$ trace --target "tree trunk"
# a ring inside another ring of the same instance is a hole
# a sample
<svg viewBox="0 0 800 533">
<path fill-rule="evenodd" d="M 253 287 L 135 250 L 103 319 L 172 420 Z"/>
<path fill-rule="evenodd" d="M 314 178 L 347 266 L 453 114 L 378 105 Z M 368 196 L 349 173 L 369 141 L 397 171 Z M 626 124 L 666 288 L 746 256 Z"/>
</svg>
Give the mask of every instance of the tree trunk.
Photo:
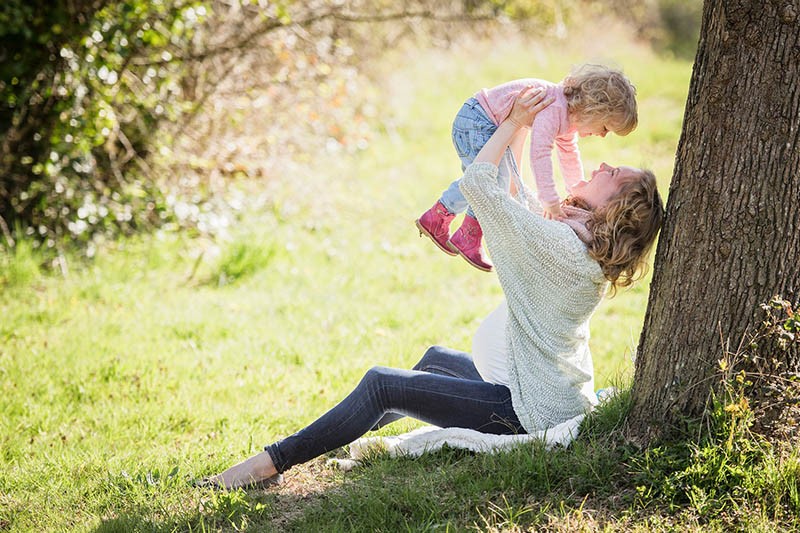
<svg viewBox="0 0 800 533">
<path fill-rule="evenodd" d="M 740 342 L 758 329 L 761 323 L 760 305 L 778 293 L 796 304 L 800 295 L 800 54 L 800 6 L 796 0 L 719 1 L 707 0 L 667 207 L 667 213 L 657 249 L 650 296 L 635 367 L 632 411 L 627 424 L 630 437 L 645 444 L 686 418 L 701 414 L 725 352 L 736 352 Z M 785 369 L 796 373 L 800 366 L 796 344 L 779 354 Z"/>
</svg>

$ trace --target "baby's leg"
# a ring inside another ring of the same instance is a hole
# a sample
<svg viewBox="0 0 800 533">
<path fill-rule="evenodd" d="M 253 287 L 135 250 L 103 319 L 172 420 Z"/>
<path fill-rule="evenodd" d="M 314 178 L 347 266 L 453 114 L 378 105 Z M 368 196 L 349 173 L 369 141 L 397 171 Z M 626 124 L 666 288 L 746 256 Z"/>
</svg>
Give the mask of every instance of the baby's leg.
<svg viewBox="0 0 800 533">
<path fill-rule="evenodd" d="M 442 194 L 439 200 L 417 220 L 416 224 L 421 234 L 430 237 L 442 251 L 450 255 L 460 254 L 472 265 L 484 271 L 491 271 L 492 264 L 482 251 L 480 228 L 460 189 L 460 176 Z M 452 134 L 453 142 L 462 164 L 462 171 L 473 162 L 475 158 L 497 129 L 476 99 L 472 97 L 464 104 L 454 120 Z M 467 215 L 458 231 L 451 237 L 449 229 L 453 216 L 468 209 Z"/>
<path fill-rule="evenodd" d="M 452 130 L 452 141 L 461 162 L 462 172 L 472 163 L 480 150 L 486 143 L 497 128 L 488 117 L 476 99 L 470 98 L 462 107 L 454 119 Z M 467 209 L 468 203 L 461 193 L 459 186 L 460 177 L 451 183 L 449 187 L 444 191 L 440 199 L 443 205 L 452 213 L 461 213 Z"/>
</svg>

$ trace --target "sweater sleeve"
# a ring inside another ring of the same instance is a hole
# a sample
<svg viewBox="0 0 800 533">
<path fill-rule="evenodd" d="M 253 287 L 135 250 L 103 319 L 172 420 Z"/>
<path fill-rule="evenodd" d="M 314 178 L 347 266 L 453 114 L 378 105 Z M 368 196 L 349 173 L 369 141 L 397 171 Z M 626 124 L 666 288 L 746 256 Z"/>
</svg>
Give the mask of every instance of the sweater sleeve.
<svg viewBox="0 0 800 533">
<path fill-rule="evenodd" d="M 537 115 L 532 124 L 530 147 L 530 162 L 537 188 L 538 197 L 543 206 L 549 206 L 559 203 L 560 199 L 556 189 L 553 176 L 552 155 L 554 144 L 558 131 L 558 119 L 554 111 L 550 113 L 546 109 Z"/>
<path fill-rule="evenodd" d="M 588 320 L 601 298 L 605 285 L 599 265 L 590 258 L 584 244 L 566 224 L 547 219 L 528 210 L 505 193 L 496 183 L 497 167 L 490 163 L 474 163 L 468 167 L 460 183 L 461 191 L 472 207 L 483 229 L 496 272 L 507 301 L 508 319 L 506 328 L 508 355 L 508 383 L 515 412 L 528 432 L 549 428 L 584 412 L 589 404 L 583 393 L 586 383 L 591 387 L 592 369 L 588 341 L 589 331 Z"/>
<path fill-rule="evenodd" d="M 586 272 L 584 261 L 576 261 L 576 257 L 586 255 L 586 248 L 568 226 L 560 222 L 546 219 L 539 214 L 532 212 L 508 195 L 497 183 L 498 168 L 490 163 L 474 163 L 468 167 L 460 184 L 460 189 L 475 213 L 485 235 L 487 245 L 502 285 L 517 276 L 534 271 L 551 278 L 555 284 L 558 279 L 594 277 L 597 272 Z"/>
<path fill-rule="evenodd" d="M 571 192 L 573 186 L 583 179 L 583 168 L 578 147 L 578 135 L 575 133 L 567 137 L 562 136 L 555 139 L 559 163 L 567 190 Z"/>
</svg>

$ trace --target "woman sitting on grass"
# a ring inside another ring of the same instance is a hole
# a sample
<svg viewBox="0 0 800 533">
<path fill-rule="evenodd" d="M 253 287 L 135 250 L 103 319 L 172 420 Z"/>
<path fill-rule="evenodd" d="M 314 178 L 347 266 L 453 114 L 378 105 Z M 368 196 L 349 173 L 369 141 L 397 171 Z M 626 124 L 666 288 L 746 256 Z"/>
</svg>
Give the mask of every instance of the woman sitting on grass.
<svg viewBox="0 0 800 533">
<path fill-rule="evenodd" d="M 589 320 L 608 289 L 630 285 L 640 274 L 663 217 L 663 205 L 651 171 L 602 164 L 588 181 L 579 182 L 562 205 L 566 217 L 563 221 L 547 220 L 531 194 L 522 191 L 520 204 L 497 185 L 497 165 L 514 135 L 550 102 L 541 91 L 528 90 L 520 94 L 511 111 L 466 171 L 460 188 L 480 222 L 506 299 L 480 326 L 474 338 L 472 355 L 440 347 L 431 347 L 412 371 L 374 366 L 346 398 L 307 427 L 282 440 L 265 447 L 264 451 L 200 483 L 204 486 L 229 489 L 264 486 L 278 482 L 286 470 L 353 441 L 406 415 L 437 426 L 467 428 L 494 434 L 512 434 L 545 430 L 585 413 L 596 401 L 593 382 L 593 365 L 588 345 Z"/>
</svg>

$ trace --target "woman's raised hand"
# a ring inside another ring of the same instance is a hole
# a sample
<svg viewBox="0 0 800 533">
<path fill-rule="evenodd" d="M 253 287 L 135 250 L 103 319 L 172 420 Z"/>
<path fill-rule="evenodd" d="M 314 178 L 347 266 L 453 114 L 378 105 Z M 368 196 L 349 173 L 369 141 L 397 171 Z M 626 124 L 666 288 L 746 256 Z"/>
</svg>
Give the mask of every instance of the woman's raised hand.
<svg viewBox="0 0 800 533">
<path fill-rule="evenodd" d="M 489 162 L 496 166 L 500 163 L 502 157 L 516 135 L 520 133 L 520 129 L 530 127 L 536 114 L 553 102 L 554 98 L 546 98 L 546 91 L 528 87 L 518 95 L 510 113 L 480 150 L 473 163 Z"/>
<path fill-rule="evenodd" d="M 513 124 L 519 128 L 530 128 L 536 115 L 554 101 L 553 97 L 546 98 L 546 92 L 544 88 L 528 87 L 518 94 L 508 118 Z"/>
</svg>

